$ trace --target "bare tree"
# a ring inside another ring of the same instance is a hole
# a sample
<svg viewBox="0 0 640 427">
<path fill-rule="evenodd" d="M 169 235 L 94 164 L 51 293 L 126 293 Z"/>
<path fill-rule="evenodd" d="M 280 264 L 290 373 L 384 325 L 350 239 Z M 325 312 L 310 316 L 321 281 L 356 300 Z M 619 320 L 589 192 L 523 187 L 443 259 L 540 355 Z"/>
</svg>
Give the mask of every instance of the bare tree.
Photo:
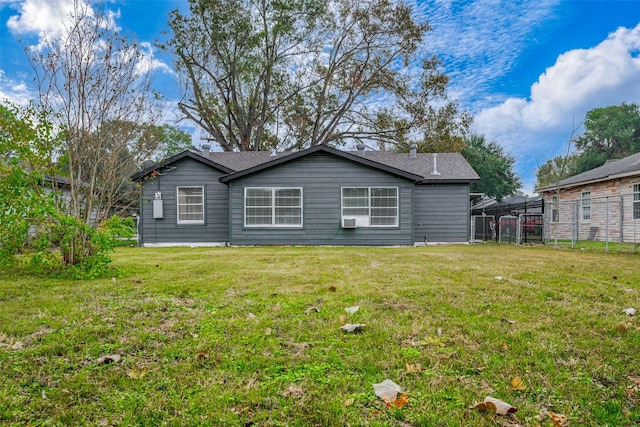
<svg viewBox="0 0 640 427">
<path fill-rule="evenodd" d="M 409 4 L 387 0 L 337 0 L 328 2 L 320 0 L 190 0 L 191 7 L 189 16 L 173 11 L 169 23 L 174 35 L 165 47 L 175 55 L 177 70 L 183 84 L 183 99 L 179 107 L 184 116 L 198 124 L 223 150 L 297 149 L 320 144 L 339 145 L 349 141 L 369 142 L 383 146 L 386 142 L 404 143 L 410 135 L 431 135 L 440 130 L 456 135 L 452 128 L 467 127 L 470 117 L 458 115 L 457 104 L 447 102 L 444 92 L 449 79 L 440 71 L 438 58 L 423 58 L 419 48 L 430 28 L 427 23 L 417 21 Z M 434 117 L 440 121 L 438 128 L 426 129 Z"/>
<path fill-rule="evenodd" d="M 59 151 L 60 161 L 64 164 L 70 185 L 69 214 L 90 224 L 97 224 L 115 209 L 119 203 L 117 194 L 129 183 L 123 171 L 130 167 L 130 162 L 140 162 L 151 155 L 158 141 L 137 137 L 138 127 L 129 124 L 153 123 L 159 111 L 154 104 L 155 97 L 151 89 L 151 67 L 139 46 L 120 35 L 110 17 L 101 6 L 95 10 L 82 0 L 76 0 L 72 11 L 59 32 L 48 36 L 36 47 L 26 47 L 25 51 L 35 72 L 41 103 L 58 114 L 61 127 L 66 134 L 65 142 Z"/>
</svg>

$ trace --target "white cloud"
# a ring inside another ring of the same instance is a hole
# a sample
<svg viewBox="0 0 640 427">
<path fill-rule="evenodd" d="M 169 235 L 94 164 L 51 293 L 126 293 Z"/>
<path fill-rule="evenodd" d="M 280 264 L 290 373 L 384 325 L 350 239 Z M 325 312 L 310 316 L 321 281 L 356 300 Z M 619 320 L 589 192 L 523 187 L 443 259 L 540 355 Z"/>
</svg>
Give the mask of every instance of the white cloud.
<svg viewBox="0 0 640 427">
<path fill-rule="evenodd" d="M 640 100 L 640 24 L 634 28 L 619 28 L 598 45 L 588 49 L 577 49 L 566 52 L 558 57 L 554 65 L 548 68 L 531 87 L 530 98 L 509 98 L 499 105 L 481 110 L 475 117 L 474 130 L 486 135 L 488 139 L 498 141 L 520 160 L 521 168 L 533 167 L 563 152 L 575 124 L 581 121 L 590 109 Z"/>
<path fill-rule="evenodd" d="M 55 33 L 63 29 L 74 7 L 74 0 L 27 0 L 20 3 L 19 14 L 10 17 L 7 23 L 7 27 L 15 34 L 21 34 L 36 33 L 42 35 Z"/>
<path fill-rule="evenodd" d="M 17 81 L 7 77 L 4 71 L 0 69 L 0 103 L 9 102 L 20 105 L 25 105 L 33 98 L 33 94 L 23 81 Z"/>
<path fill-rule="evenodd" d="M 446 65 L 445 71 L 451 79 L 450 93 L 455 93 L 463 105 L 472 102 L 476 105 L 486 103 L 485 99 L 477 99 L 478 94 L 487 93 L 493 85 L 517 65 L 521 54 L 530 45 L 541 28 L 553 21 L 560 0 L 541 0 L 537 1 L 521 0 L 500 1 L 490 0 L 480 0 L 464 2 L 453 2 L 449 0 L 415 1 L 414 7 L 418 18 L 429 22 L 433 30 L 428 34 L 423 49 L 425 55 L 436 54 L 443 59 Z"/>
<path fill-rule="evenodd" d="M 140 60 L 137 65 L 137 71 L 139 74 L 143 74 L 147 72 L 158 71 L 170 74 L 175 74 L 173 69 L 168 65 L 164 62 L 156 58 L 155 54 L 155 50 L 152 44 L 148 42 L 141 42 L 139 46 L 143 56 Z"/>
</svg>

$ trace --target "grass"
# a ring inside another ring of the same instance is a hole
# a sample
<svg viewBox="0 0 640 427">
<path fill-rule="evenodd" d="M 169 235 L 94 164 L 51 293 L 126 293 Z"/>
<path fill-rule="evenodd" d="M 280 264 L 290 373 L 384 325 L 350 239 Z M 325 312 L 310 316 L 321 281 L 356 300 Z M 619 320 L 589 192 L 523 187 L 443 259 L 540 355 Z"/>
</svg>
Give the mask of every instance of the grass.
<svg viewBox="0 0 640 427">
<path fill-rule="evenodd" d="M 554 250 L 550 248 L 476 245 L 416 248 L 319 248 L 307 247 L 118 249 L 113 263 L 120 269 L 119 277 L 88 281 L 71 281 L 35 276 L 19 269 L 3 273 L 0 284 L 0 424 L 20 426 L 96 425 L 327 426 L 430 426 L 553 425 L 548 417 L 541 421 L 539 415 L 547 410 L 567 415 L 572 425 L 622 426 L 640 424 L 640 322 L 621 311 L 630 306 L 640 310 L 640 272 L 637 255 Z M 410 394 L 406 407 L 389 409 L 374 393 L 372 383 L 393 380 Z M 516 415 L 496 416 L 469 408 L 487 396 L 497 397 L 518 408 Z M 338 328 L 345 323 L 365 323 L 363 331 L 349 335 Z M 114 353 L 123 357 L 116 363 L 98 364 L 98 358 Z M 517 391 L 510 383 L 518 375 L 527 388 Z M 358 304 L 361 309 L 351 316 L 343 309 Z"/>
</svg>

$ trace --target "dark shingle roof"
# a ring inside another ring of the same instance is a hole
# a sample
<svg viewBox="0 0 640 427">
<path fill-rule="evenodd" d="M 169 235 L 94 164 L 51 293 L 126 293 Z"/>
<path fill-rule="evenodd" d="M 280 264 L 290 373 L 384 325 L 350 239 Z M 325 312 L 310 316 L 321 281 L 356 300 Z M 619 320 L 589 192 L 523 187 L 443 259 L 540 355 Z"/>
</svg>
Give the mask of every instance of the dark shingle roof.
<svg viewBox="0 0 640 427">
<path fill-rule="evenodd" d="M 434 168 L 433 153 L 418 153 L 416 158 L 411 158 L 408 153 L 399 153 L 384 151 L 365 151 L 364 155 L 356 151 L 343 151 L 325 146 L 316 146 L 308 149 L 294 152 L 282 152 L 274 155 L 269 152 L 263 151 L 228 152 L 211 152 L 205 157 L 188 151 L 179 154 L 137 173 L 132 176 L 132 180 L 138 180 L 152 172 L 176 161 L 186 156 L 202 161 L 230 174 L 221 179 L 225 182 L 252 173 L 320 151 L 342 157 L 420 182 L 467 182 L 481 179 L 460 153 L 438 153 L 436 157 L 436 165 L 438 174 L 433 174 Z"/>
<path fill-rule="evenodd" d="M 539 189 L 540 192 L 546 192 L 554 190 L 558 188 L 563 188 L 572 187 L 588 183 L 606 181 L 627 174 L 636 174 L 640 175 L 640 152 L 621 159 L 607 161 L 604 165 L 562 180 L 557 184 L 552 185 Z"/>
</svg>

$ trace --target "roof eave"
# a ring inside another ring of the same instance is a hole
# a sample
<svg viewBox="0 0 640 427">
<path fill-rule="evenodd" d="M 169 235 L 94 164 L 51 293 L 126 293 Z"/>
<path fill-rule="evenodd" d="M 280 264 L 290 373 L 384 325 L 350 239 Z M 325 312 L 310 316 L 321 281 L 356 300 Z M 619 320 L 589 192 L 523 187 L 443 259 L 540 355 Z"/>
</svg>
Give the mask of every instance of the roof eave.
<svg viewBox="0 0 640 427">
<path fill-rule="evenodd" d="M 130 180 L 137 182 L 155 171 L 172 164 L 186 157 L 198 161 L 228 174 L 235 171 L 189 150 L 186 150 L 151 166 L 130 176 Z"/>
<path fill-rule="evenodd" d="M 279 157 L 275 159 L 241 171 L 231 173 L 219 178 L 220 182 L 225 183 L 242 177 L 260 171 L 321 151 L 322 151 L 377 169 L 417 182 L 425 178 L 424 177 L 389 166 L 366 158 L 366 157 L 346 152 L 323 145 L 317 145 L 313 147 L 293 153 L 287 156 Z"/>
</svg>

